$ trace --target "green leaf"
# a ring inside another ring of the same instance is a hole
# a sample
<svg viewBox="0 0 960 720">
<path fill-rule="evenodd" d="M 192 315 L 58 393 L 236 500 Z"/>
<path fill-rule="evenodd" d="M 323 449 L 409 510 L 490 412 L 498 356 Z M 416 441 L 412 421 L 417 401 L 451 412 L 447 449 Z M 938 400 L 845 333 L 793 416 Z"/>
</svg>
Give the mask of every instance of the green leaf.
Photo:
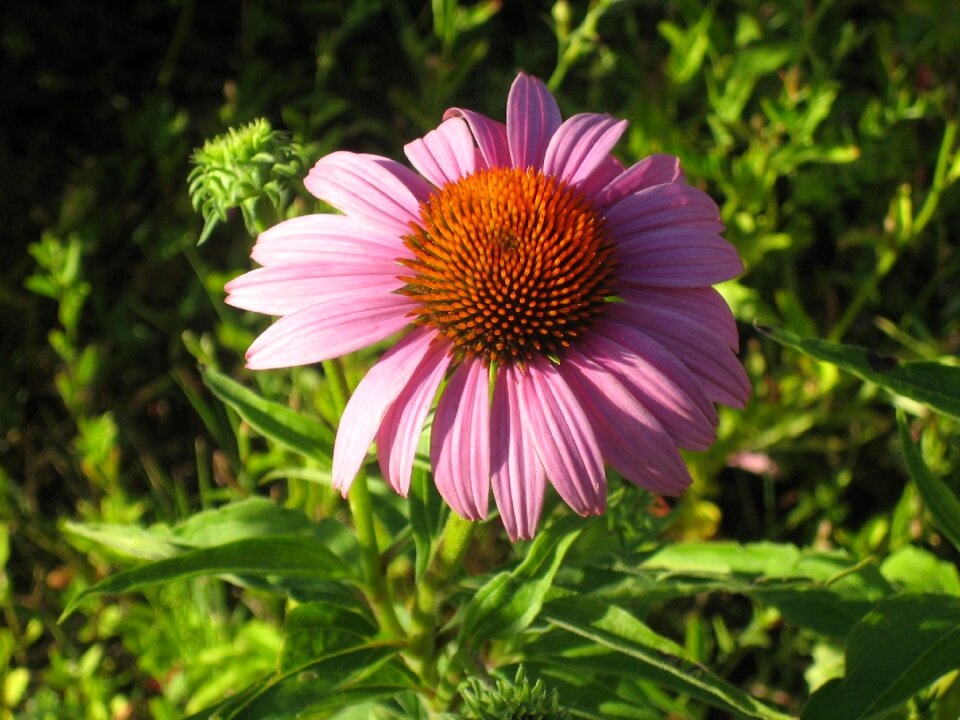
<svg viewBox="0 0 960 720">
<path fill-rule="evenodd" d="M 624 609 L 584 596 L 568 593 L 561 597 L 549 600 L 543 607 L 541 616 L 555 626 L 571 634 L 587 640 L 591 643 L 577 652 L 567 654 L 568 662 L 580 662 L 584 672 L 593 673 L 599 672 L 647 678 L 660 685 L 688 695 L 741 717 L 771 720 L 785 720 L 788 716 L 763 704 L 711 673 L 674 642 L 656 633 Z"/>
<path fill-rule="evenodd" d="M 439 496 L 429 472 L 421 468 L 414 467 L 408 500 L 408 510 L 411 529 L 416 551 L 415 577 L 418 582 L 426 570 L 434 541 L 446 521 L 447 511 Z"/>
<path fill-rule="evenodd" d="M 582 518 L 567 517 L 538 534 L 522 563 L 514 571 L 499 573 L 489 580 L 475 595 L 466 607 L 460 633 L 461 643 L 474 646 L 488 639 L 507 637 L 517 634 L 530 625 L 539 613 L 543 600 L 568 549 L 583 529 Z"/>
<path fill-rule="evenodd" d="M 377 634 L 377 628 L 359 604 L 334 603 L 329 601 L 302 604 L 289 612 L 286 619 L 285 638 L 279 661 L 281 672 L 287 672 L 305 665 L 314 660 L 350 648 L 365 644 Z"/>
<path fill-rule="evenodd" d="M 179 556 L 159 561 L 110 576 L 77 596 L 66 608 L 61 619 L 68 617 L 83 599 L 95 594 L 127 592 L 162 583 L 205 575 L 222 575 L 229 574 L 329 580 L 348 576 L 348 569 L 340 559 L 312 538 L 293 536 L 277 536 L 266 538 L 245 539 L 223 545 L 191 551 Z"/>
<path fill-rule="evenodd" d="M 893 589 L 873 564 L 860 564 L 843 552 L 825 552 L 799 549 L 793 545 L 762 542 L 743 545 L 730 542 L 674 544 L 663 548 L 644 561 L 642 568 L 667 570 L 669 575 L 663 578 L 662 588 L 652 591 L 662 593 L 676 578 L 677 573 L 726 579 L 726 591 L 741 593 L 777 608 L 787 622 L 835 637 L 845 637 L 856 623 L 871 610 L 875 601 L 893 593 Z M 723 587 L 708 587 L 701 591 L 724 591 Z"/>
<path fill-rule="evenodd" d="M 282 508 L 269 498 L 251 497 L 227 504 L 218 508 L 197 513 L 175 527 L 170 536 L 177 542 L 195 547 L 209 547 L 248 538 L 282 535 L 297 535 L 308 536 L 312 534 L 313 524 L 302 510 Z"/>
<path fill-rule="evenodd" d="M 880 717 L 904 703 L 944 674 L 960 668 L 960 598 L 941 595 L 903 595 L 883 601 L 855 627 L 848 638 L 845 653 L 845 677 L 841 680 L 832 680 L 812 695 L 801 715 L 803 720 L 867 720 Z"/>
<path fill-rule="evenodd" d="M 872 382 L 892 393 L 909 398 L 954 418 L 960 419 L 960 369 L 931 361 L 901 362 L 894 358 L 881 356 L 868 349 L 826 341 L 816 338 L 802 338 L 783 330 L 757 325 L 758 329 L 779 343 L 813 358 L 836 365 L 867 381 Z"/>
<path fill-rule="evenodd" d="M 286 406 L 264 398 L 239 383 L 216 371 L 208 368 L 203 373 L 204 382 L 217 397 L 237 412 L 243 420 L 259 433 L 293 451 L 319 462 L 325 469 L 331 466 L 331 450 L 334 439 L 334 432 L 324 424 L 306 417 Z"/>
<path fill-rule="evenodd" d="M 955 547 L 960 551 L 960 499 L 938 478 L 934 477 L 924 462 L 919 450 L 912 440 L 909 428 L 903 414 L 898 412 L 898 421 L 899 433 L 909 473 L 917 487 L 927 509 L 934 519 L 939 528 Z"/>
<path fill-rule="evenodd" d="M 66 520 L 63 527 L 65 531 L 72 535 L 89 540 L 126 557 L 148 560 L 158 560 L 174 556 L 182 552 L 185 548 L 170 538 L 170 529 L 165 526 L 158 526 L 147 529 L 136 525 L 100 523 L 78 523 Z"/>
<path fill-rule="evenodd" d="M 352 534 L 339 523 L 328 519 L 313 524 L 300 509 L 284 509 L 268 498 L 253 497 L 226 504 L 219 508 L 200 512 L 173 527 L 161 524 L 146 528 L 130 524 L 84 523 L 65 522 L 65 531 L 93 541 L 125 556 L 148 560 L 157 560 L 175 556 L 194 548 L 216 546 L 243 539 L 298 535 L 317 538 L 322 545 L 332 550 L 348 563 L 357 554 L 349 542 L 355 543 Z"/>
<path fill-rule="evenodd" d="M 392 645 L 371 643 L 345 652 L 330 655 L 286 673 L 259 690 L 256 695 L 228 713 L 215 716 L 235 720 L 282 720 L 300 718 L 326 710 L 354 705 L 367 700 L 391 696 L 416 687 L 416 679 L 396 658 L 399 649 Z"/>
<path fill-rule="evenodd" d="M 907 592 L 948 594 L 960 596 L 960 572 L 955 564 L 937 558 L 934 554 L 913 545 L 907 545 L 900 548 L 882 562 L 881 571 L 885 578 L 902 586 Z"/>
</svg>

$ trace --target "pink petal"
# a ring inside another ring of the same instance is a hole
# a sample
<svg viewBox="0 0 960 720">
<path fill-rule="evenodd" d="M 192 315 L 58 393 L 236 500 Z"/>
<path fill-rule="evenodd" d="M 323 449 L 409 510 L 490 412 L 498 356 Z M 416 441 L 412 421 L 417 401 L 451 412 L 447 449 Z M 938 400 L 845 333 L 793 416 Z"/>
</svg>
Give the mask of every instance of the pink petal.
<svg viewBox="0 0 960 720">
<path fill-rule="evenodd" d="M 602 457 L 591 427 L 577 399 L 555 366 L 542 357 L 536 357 L 527 364 L 526 373 L 518 382 L 519 402 L 523 423 L 529 427 L 537 453 L 549 479 L 566 503 L 580 515 L 599 514 L 606 508 L 606 486 Z"/>
<path fill-rule="evenodd" d="M 679 495 L 691 484 L 690 475 L 672 440 L 655 418 L 615 376 L 590 361 L 577 351 L 569 351 L 559 369 L 585 411 L 593 428 L 605 459 L 627 479 L 660 494 Z"/>
<path fill-rule="evenodd" d="M 403 165 L 379 156 L 338 151 L 321 158 L 310 171 L 304 182 L 309 191 L 369 228 L 401 237 L 410 232 L 409 223 L 419 221 L 421 203 L 427 200 L 431 191 L 428 183 Z"/>
<path fill-rule="evenodd" d="M 590 176 L 580 182 L 578 188 L 582 194 L 589 198 L 594 198 L 599 191 L 615 178 L 623 172 L 623 166 L 621 162 L 611 155 L 607 155 L 599 164 Z"/>
<path fill-rule="evenodd" d="M 467 123 L 472 133 L 480 152 L 483 162 L 483 168 L 510 167 L 510 152 L 508 143 L 506 126 L 502 123 L 493 120 L 477 112 L 458 108 L 450 108 L 444 114 L 444 120 L 452 118 L 463 118 Z"/>
<path fill-rule="evenodd" d="M 436 337 L 425 355 L 417 371 L 388 410 L 376 435 L 378 458 L 383 476 L 394 490 L 404 497 L 408 495 L 413 465 L 421 433 L 438 387 L 443 379 L 450 362 L 450 342 Z"/>
<path fill-rule="evenodd" d="M 332 475 L 333 486 L 345 496 L 364 461 L 371 444 L 388 410 L 416 374 L 429 374 L 433 366 L 426 366 L 425 362 L 436 334 L 433 329 L 417 328 L 386 352 L 378 363 L 369 370 L 359 384 L 348 402 L 340 421 L 334 447 Z M 418 377 L 415 382 L 423 382 L 423 377 Z"/>
<path fill-rule="evenodd" d="M 608 206 L 629 195 L 650 186 L 667 183 L 674 183 L 682 180 L 682 174 L 679 159 L 674 156 L 662 154 L 654 154 L 640 161 L 625 171 L 599 192 L 595 198 L 595 205 L 602 208 Z"/>
<path fill-rule="evenodd" d="M 588 179 L 607 157 L 629 124 L 623 120 L 616 120 L 608 115 L 584 113 L 570 117 L 562 123 L 550 140 L 544 159 L 543 168 L 545 174 L 559 176 L 572 186 Z"/>
<path fill-rule="evenodd" d="M 297 264 L 260 268 L 235 278 L 224 287 L 229 294 L 226 299 L 227 304 L 250 311 L 274 315 L 287 315 L 319 302 L 348 301 L 358 294 L 390 294 L 403 287 L 404 283 L 395 277 L 401 268 L 393 261 L 372 257 L 367 258 L 344 256 L 334 262 Z"/>
<path fill-rule="evenodd" d="M 561 123 L 561 116 L 557 103 L 544 84 L 537 78 L 520 73 L 515 80 L 509 92 L 507 104 L 507 135 L 513 166 L 522 169 L 531 167 L 538 170 L 542 167 L 544 157 L 549 141 Z"/>
<path fill-rule="evenodd" d="M 286 220 L 260 234 L 251 254 L 254 260 L 264 266 L 291 264 L 337 257 L 347 254 L 391 258 L 408 257 L 412 254 L 402 243 L 398 236 L 370 230 L 348 216 L 329 214 L 314 214 Z"/>
<path fill-rule="evenodd" d="M 589 352 L 585 351 L 596 363 L 617 376 L 636 398 L 657 420 L 679 446 L 691 449 L 706 450 L 715 440 L 715 427 L 718 421 L 716 411 L 694 374 L 681 362 L 659 343 L 623 323 L 599 320 L 593 325 L 589 340 Z"/>
<path fill-rule="evenodd" d="M 502 521 L 511 540 L 532 539 L 536 531 L 542 508 L 546 481 L 545 472 L 537 456 L 528 427 L 523 421 L 520 409 L 518 384 L 521 376 L 516 366 L 506 365 L 498 368 L 492 407 L 491 424 L 491 478 L 494 496 Z"/>
<path fill-rule="evenodd" d="M 630 283 L 660 287 L 703 287 L 728 280 L 741 274 L 744 268 L 736 249 L 719 235 L 679 226 L 655 230 L 625 237 L 618 237 L 618 259 L 620 266 L 618 273 L 621 280 Z"/>
<path fill-rule="evenodd" d="M 690 369 L 710 399 L 734 407 L 743 408 L 751 390 L 750 382 L 736 356 L 729 348 L 683 323 L 653 321 L 644 326 L 642 332 L 662 345 Z M 619 303 L 612 303 L 610 311 L 613 320 L 629 328 L 637 322 L 633 318 L 621 316 L 624 310 L 615 306 Z"/>
<path fill-rule="evenodd" d="M 490 411 L 488 369 L 479 358 L 468 357 L 453 373 L 442 394 L 436 412 L 431 433 L 431 458 L 436 486 L 440 494 L 453 510 L 466 519 L 479 520 L 487 517 L 490 479 Z"/>
<path fill-rule="evenodd" d="M 650 326 L 648 320 L 663 323 L 679 322 L 687 324 L 692 330 L 712 336 L 736 352 L 739 346 L 738 330 L 733 314 L 721 295 L 712 287 L 694 288 L 654 288 L 632 287 L 619 292 L 626 305 L 622 310 L 626 312 L 631 309 L 629 316 L 634 325 L 641 328 Z"/>
<path fill-rule="evenodd" d="M 423 137 L 407 144 L 404 148 L 405 154 L 417 171 L 435 185 L 439 187 L 447 183 L 456 181 L 474 171 L 476 157 L 472 135 L 465 121 L 457 117 L 442 122 L 440 126 Z"/>
<path fill-rule="evenodd" d="M 605 212 L 608 232 L 618 236 L 639 235 L 644 232 L 666 227 L 683 226 L 718 233 L 723 230 L 718 207 L 710 196 L 691 186 L 681 183 L 670 183 L 650 187 L 627 196 L 610 207 Z"/>
<path fill-rule="evenodd" d="M 318 362 L 343 355 L 384 339 L 410 324 L 409 312 L 417 306 L 413 301 L 401 295 L 377 290 L 366 294 L 354 293 L 348 303 L 339 298 L 314 304 L 278 320 L 254 341 L 246 353 L 247 367 L 253 369 L 265 369 L 296 366 Z"/>
</svg>

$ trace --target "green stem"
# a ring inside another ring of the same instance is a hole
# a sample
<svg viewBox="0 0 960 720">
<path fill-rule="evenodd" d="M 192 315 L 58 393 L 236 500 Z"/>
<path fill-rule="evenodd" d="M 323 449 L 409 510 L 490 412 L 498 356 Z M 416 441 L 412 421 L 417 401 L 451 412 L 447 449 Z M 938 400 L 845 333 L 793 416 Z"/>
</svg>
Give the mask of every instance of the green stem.
<svg viewBox="0 0 960 720">
<path fill-rule="evenodd" d="M 364 572 L 365 581 L 369 589 L 369 600 L 382 627 L 390 633 L 402 637 L 404 632 L 395 612 L 382 566 L 380 553 L 375 530 L 372 504 L 365 471 L 361 470 L 355 479 L 348 495 L 348 500 L 355 524 Z"/>
<path fill-rule="evenodd" d="M 365 579 L 369 592 L 368 598 L 382 627 L 389 632 L 402 637 L 404 632 L 395 612 L 382 566 L 380 551 L 376 537 L 373 509 L 365 471 L 361 469 L 354 481 L 348 494 L 348 501 L 355 524 Z M 342 417 L 350 393 L 341 359 L 333 359 L 322 363 L 332 398 L 338 417 Z"/>
<path fill-rule="evenodd" d="M 461 568 L 475 530 L 476 524 L 460 517 L 455 512 L 451 512 L 439 542 L 433 553 L 424 576 L 417 585 L 411 620 L 410 646 L 412 654 L 419 660 L 421 677 L 427 683 L 436 686 L 437 680 L 435 657 L 436 620 L 442 597 L 442 591 Z"/>
<path fill-rule="evenodd" d="M 328 382 L 329 389 L 338 417 L 341 417 L 345 409 L 350 393 L 342 361 L 339 358 L 331 360 L 323 361 L 322 366 Z"/>
<path fill-rule="evenodd" d="M 958 124 L 955 117 L 946 123 L 944 134 L 930 190 L 914 223 L 914 234 L 918 234 L 923 231 L 935 212 L 942 190 L 950 183 L 945 182 L 948 162 L 958 130 Z"/>
</svg>

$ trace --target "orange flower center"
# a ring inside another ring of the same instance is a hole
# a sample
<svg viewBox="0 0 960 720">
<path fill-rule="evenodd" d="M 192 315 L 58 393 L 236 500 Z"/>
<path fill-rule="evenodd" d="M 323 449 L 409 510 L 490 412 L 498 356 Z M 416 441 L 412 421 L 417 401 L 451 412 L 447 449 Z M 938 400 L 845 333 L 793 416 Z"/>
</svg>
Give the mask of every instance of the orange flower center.
<svg viewBox="0 0 960 720">
<path fill-rule="evenodd" d="M 497 362 L 525 361 L 536 354 L 558 357 L 601 310 L 615 283 L 613 249 L 604 232 L 604 220 L 581 193 L 558 179 L 530 169 L 498 168 L 480 171 L 439 188 L 421 207 L 421 225 L 411 224 L 412 233 L 402 238 L 416 258 L 401 261 L 416 274 L 400 278 L 408 284 L 401 292 L 419 301 L 417 324 L 431 325 L 454 342 L 459 357 L 472 353 Z"/>
</svg>

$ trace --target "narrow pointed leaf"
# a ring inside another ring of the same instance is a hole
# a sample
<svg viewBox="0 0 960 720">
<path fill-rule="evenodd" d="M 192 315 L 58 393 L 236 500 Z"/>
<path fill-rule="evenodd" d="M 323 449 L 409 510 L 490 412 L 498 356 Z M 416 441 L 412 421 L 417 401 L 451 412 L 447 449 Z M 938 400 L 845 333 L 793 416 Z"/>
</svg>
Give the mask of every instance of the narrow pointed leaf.
<svg viewBox="0 0 960 720">
<path fill-rule="evenodd" d="M 908 426 L 902 413 L 898 413 L 899 433 L 908 470 L 918 489 L 926 507 L 939 528 L 955 547 L 960 551 L 960 500 L 943 481 L 933 475 L 926 465 L 917 446 L 913 443 Z"/>
<path fill-rule="evenodd" d="M 532 544 L 524 561 L 514 571 L 500 573 L 491 578 L 476 594 L 465 609 L 460 638 L 464 644 L 475 646 L 491 638 L 505 637 L 517 634 L 530 625 L 537 616 L 555 575 L 567 551 L 584 527 L 583 519 L 571 517 L 556 523 L 539 534 Z"/>
<path fill-rule="evenodd" d="M 268 400 L 226 376 L 208 368 L 203 375 L 204 382 L 219 399 L 236 411 L 245 422 L 262 435 L 295 452 L 317 461 L 325 468 L 329 468 L 334 435 L 332 430 L 322 423 L 304 416 L 283 404 Z"/>
<path fill-rule="evenodd" d="M 889 392 L 909 398 L 947 415 L 960 419 L 960 368 L 929 361 L 901 362 L 895 358 L 881 356 L 869 349 L 826 341 L 816 338 L 802 338 L 788 331 L 762 326 L 757 326 L 761 331 L 777 342 L 818 360 L 829 362 L 865 380 L 875 383 Z"/>
<path fill-rule="evenodd" d="M 680 646 L 655 632 L 624 609 L 571 593 L 551 600 L 544 605 L 541 616 L 556 627 L 595 643 L 594 651 L 610 660 L 595 670 L 647 678 L 663 686 L 691 696 L 738 717 L 766 720 L 787 720 L 788 716 L 762 703 L 716 676 L 697 662 Z M 585 658 L 587 671 L 590 665 L 599 664 L 600 657 Z M 611 659 L 603 648 L 616 654 Z"/>
<path fill-rule="evenodd" d="M 195 550 L 173 557 L 112 575 L 77 596 L 64 611 L 63 617 L 68 616 L 84 598 L 97 594 L 127 592 L 158 584 L 205 575 L 248 575 L 331 580 L 348 576 L 348 569 L 340 559 L 312 538 L 296 536 L 277 536 L 265 538 L 245 539 L 223 545 Z"/>
</svg>

